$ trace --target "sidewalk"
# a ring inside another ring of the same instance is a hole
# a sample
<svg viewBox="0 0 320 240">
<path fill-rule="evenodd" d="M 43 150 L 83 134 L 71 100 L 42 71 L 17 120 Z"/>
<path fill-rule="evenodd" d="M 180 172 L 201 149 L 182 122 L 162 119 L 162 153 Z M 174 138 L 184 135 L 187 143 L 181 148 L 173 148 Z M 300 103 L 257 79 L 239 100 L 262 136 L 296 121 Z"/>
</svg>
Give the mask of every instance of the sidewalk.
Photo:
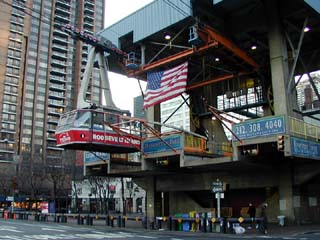
<svg viewBox="0 0 320 240">
<path fill-rule="evenodd" d="M 320 233 L 320 224 L 304 225 L 286 225 L 282 227 L 275 223 L 269 223 L 267 235 L 276 236 L 291 236 L 299 234 L 310 233 Z M 178 235 L 182 235 L 180 234 L 186 235 L 190 234 L 191 235 L 197 234 L 206 235 L 212 235 L 210 234 L 219 235 L 234 235 L 236 234 L 228 233 L 219 233 L 211 232 L 213 233 L 207 232 L 206 233 L 199 231 L 194 232 L 192 231 L 169 231 L 166 227 L 163 229 L 153 229 L 155 230 L 148 229 L 147 231 L 161 231 L 163 234 L 164 232 L 171 233 L 175 233 Z M 142 228 L 141 223 L 142 222 L 128 221 L 125 228 L 118 228 L 119 229 L 124 229 L 141 231 L 145 231 L 147 230 Z M 264 235 L 260 233 L 255 229 L 246 229 L 246 231 L 243 235 L 252 235 L 261 236 Z M 117 226 L 113 227 L 117 228 Z"/>
</svg>

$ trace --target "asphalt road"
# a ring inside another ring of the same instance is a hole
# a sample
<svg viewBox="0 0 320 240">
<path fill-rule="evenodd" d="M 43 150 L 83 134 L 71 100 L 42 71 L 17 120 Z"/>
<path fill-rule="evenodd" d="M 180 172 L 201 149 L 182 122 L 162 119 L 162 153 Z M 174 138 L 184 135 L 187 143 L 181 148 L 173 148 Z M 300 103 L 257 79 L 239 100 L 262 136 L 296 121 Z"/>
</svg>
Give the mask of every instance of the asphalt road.
<svg viewBox="0 0 320 240">
<path fill-rule="evenodd" d="M 310 232 L 306 234 L 287 236 L 250 235 L 221 234 L 181 232 L 172 232 L 153 230 L 120 229 L 103 226 L 90 226 L 68 225 L 45 222 L 31 222 L 15 220 L 8 220 L 0 219 L 0 240 L 51 240 L 55 239 L 72 240 L 85 240 L 108 239 L 129 239 L 135 240 L 158 239 L 175 240 L 194 239 L 198 240 L 213 239 L 223 240 L 228 239 L 260 240 L 264 239 L 285 240 L 311 240 L 320 239 L 320 232 Z"/>
</svg>

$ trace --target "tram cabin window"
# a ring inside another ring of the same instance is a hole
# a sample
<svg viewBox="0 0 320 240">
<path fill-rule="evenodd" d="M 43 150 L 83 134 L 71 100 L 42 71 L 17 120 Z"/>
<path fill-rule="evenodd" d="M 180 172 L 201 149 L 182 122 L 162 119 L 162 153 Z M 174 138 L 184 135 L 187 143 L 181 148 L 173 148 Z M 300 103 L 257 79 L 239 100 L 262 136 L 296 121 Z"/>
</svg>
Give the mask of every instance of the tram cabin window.
<svg viewBox="0 0 320 240">
<path fill-rule="evenodd" d="M 111 129 L 110 125 L 115 124 L 119 123 L 118 122 L 118 116 L 114 115 L 115 114 L 106 113 L 104 117 L 105 117 L 104 124 L 105 122 L 104 126 L 105 124 L 105 129 L 112 130 L 112 127 Z"/>
<path fill-rule="evenodd" d="M 99 130 L 103 130 L 103 113 L 93 112 L 92 118 L 93 124 L 93 129 Z"/>
<path fill-rule="evenodd" d="M 74 122 L 74 126 L 80 128 L 89 128 L 91 125 L 91 112 L 89 111 L 79 111 L 76 120 Z"/>
</svg>

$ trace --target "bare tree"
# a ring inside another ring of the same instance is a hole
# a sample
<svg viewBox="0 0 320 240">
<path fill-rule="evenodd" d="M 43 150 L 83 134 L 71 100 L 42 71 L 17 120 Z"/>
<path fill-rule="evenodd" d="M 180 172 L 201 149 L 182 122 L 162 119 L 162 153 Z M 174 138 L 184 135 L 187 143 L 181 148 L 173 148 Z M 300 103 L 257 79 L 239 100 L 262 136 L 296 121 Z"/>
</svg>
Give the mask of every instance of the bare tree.
<svg viewBox="0 0 320 240">
<path fill-rule="evenodd" d="M 58 210 L 58 212 L 60 212 L 62 207 L 60 203 L 61 202 L 57 200 L 66 195 L 66 189 L 71 188 L 71 182 L 70 175 L 68 175 L 68 171 L 66 166 L 62 165 L 50 165 L 52 166 L 47 166 L 46 170 L 50 180 L 51 180 L 52 186 L 52 193 L 53 197 L 52 197 L 55 204 L 55 206 Z"/>
<path fill-rule="evenodd" d="M 43 197 L 45 190 L 46 177 L 44 165 L 41 162 L 36 164 L 32 163 L 31 158 L 29 155 L 25 155 L 23 159 L 19 165 L 17 175 L 19 194 L 23 195 L 30 196 L 29 201 L 29 209 L 32 210 L 32 204 L 38 202 L 36 201 Z"/>
<path fill-rule="evenodd" d="M 109 209 L 109 201 L 111 193 L 110 188 L 111 182 L 115 181 L 114 178 L 98 176 L 88 176 L 88 180 L 91 187 L 91 192 L 97 200 L 96 213 L 101 213 L 103 214 L 108 213 Z"/>
<path fill-rule="evenodd" d="M 6 198 L 12 194 L 13 194 L 13 190 L 12 181 L 13 177 L 15 176 L 13 171 L 12 171 L 8 168 L 0 168 L 0 191 L 2 195 Z"/>
</svg>

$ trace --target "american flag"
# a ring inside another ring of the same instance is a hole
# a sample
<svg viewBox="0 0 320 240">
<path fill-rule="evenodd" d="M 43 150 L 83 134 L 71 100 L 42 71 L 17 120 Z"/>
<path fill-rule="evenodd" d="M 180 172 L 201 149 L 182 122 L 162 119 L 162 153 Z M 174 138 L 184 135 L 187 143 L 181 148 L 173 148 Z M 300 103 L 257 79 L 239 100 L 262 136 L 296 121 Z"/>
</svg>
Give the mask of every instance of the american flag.
<svg viewBox="0 0 320 240">
<path fill-rule="evenodd" d="M 186 90 L 187 79 L 188 67 L 188 62 L 187 62 L 168 70 L 164 71 L 148 73 L 147 76 L 147 88 L 144 99 L 144 108 L 147 108 L 178 96 Z"/>
</svg>

